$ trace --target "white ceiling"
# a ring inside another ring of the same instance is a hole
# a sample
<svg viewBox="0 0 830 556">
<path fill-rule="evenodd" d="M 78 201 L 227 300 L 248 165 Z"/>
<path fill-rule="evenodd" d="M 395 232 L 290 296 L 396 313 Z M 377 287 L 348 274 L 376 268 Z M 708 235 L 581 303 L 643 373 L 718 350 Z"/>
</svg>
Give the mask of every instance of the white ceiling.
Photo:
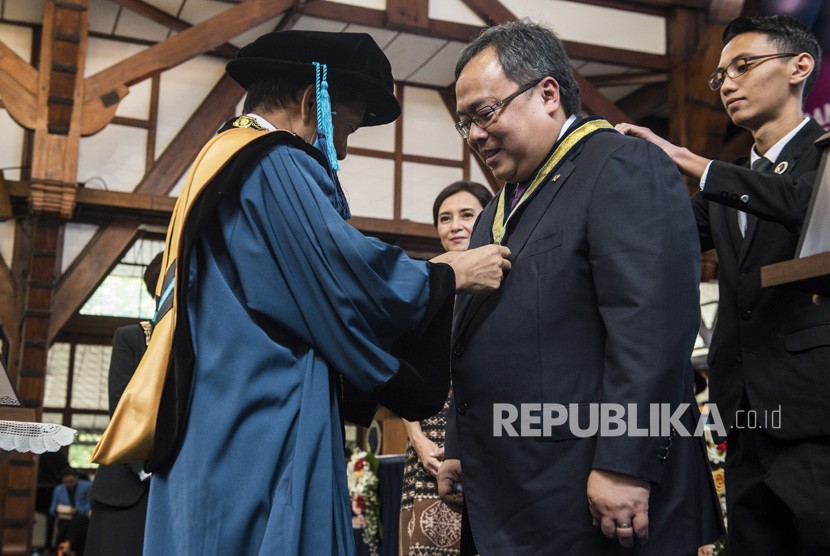
<svg viewBox="0 0 830 556">
<path fill-rule="evenodd" d="M 565 40 L 655 54 L 665 54 L 665 20 L 657 16 L 608 8 L 565 0 L 502 0 L 502 4 L 519 17 L 528 17 L 549 25 Z M 350 24 L 330 19 L 301 15 L 292 28 L 308 30 L 363 32 L 371 34 L 389 57 L 395 77 L 399 81 L 430 86 L 445 87 L 451 84 L 455 61 L 464 43 L 396 30 Z M 111 0 L 90 0 L 89 28 L 93 33 L 154 43 L 169 37 L 173 31 Z M 149 5 L 187 23 L 195 25 L 233 6 L 231 2 L 212 0 L 143 0 Z M 430 0 L 429 18 L 480 27 L 484 23 L 459 0 Z M 0 20 L 38 24 L 42 21 L 43 0 L 0 0 Z M 629 73 L 637 69 L 622 65 L 603 64 L 573 60 L 574 66 L 585 76 Z M 261 24 L 229 41 L 235 46 L 243 46 L 261 34 L 276 29 L 283 15 Z M 385 10 L 385 0 L 339 0 L 338 3 L 376 10 Z M 638 87 L 627 86 L 600 89 L 613 101 Z"/>
</svg>

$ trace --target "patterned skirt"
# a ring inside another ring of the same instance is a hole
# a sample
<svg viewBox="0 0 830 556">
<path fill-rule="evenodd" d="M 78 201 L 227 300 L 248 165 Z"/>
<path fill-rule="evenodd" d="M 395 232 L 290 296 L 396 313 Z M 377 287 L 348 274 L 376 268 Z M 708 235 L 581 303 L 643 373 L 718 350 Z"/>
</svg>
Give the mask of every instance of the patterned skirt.
<svg viewBox="0 0 830 556">
<path fill-rule="evenodd" d="M 412 445 L 407 445 L 407 458 L 404 471 L 403 490 L 399 527 L 400 548 L 399 555 L 404 556 L 456 556 L 460 555 L 461 515 L 453 511 L 439 499 L 436 479 L 424 469 Z M 434 416 L 420 422 L 421 428 L 425 436 L 440 447 L 444 446 L 444 431 L 449 399 L 441 412 Z"/>
</svg>

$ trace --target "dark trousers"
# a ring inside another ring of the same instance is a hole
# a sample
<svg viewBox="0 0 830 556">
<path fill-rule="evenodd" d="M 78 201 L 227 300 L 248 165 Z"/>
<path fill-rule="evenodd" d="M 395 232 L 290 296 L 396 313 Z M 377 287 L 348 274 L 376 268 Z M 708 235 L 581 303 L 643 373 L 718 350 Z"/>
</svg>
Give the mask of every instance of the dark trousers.
<svg viewBox="0 0 830 556">
<path fill-rule="evenodd" d="M 465 502 L 464 504 L 462 514 L 460 548 L 460 556 L 475 556 L 479 554 L 473 538 L 467 510 Z"/>
<path fill-rule="evenodd" d="M 728 434 L 725 473 L 728 527 L 728 551 L 730 556 L 786 555 L 809 556 L 830 556 L 830 436 L 794 441 L 776 439 L 760 429 L 732 429 Z"/>
<path fill-rule="evenodd" d="M 57 518 L 56 548 L 64 541 L 70 541 L 72 550 L 79 556 L 83 556 L 89 520 L 85 515 L 76 514 L 70 519 Z"/>
</svg>

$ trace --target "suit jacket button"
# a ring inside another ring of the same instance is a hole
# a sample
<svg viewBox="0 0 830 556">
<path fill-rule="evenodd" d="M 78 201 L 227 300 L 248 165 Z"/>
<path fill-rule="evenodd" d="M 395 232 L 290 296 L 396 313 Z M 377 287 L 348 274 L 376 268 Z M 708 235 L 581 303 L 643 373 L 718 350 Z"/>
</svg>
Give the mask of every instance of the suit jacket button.
<svg viewBox="0 0 830 556">
<path fill-rule="evenodd" d="M 455 357 L 459 357 L 464 353 L 465 349 L 464 345 L 459 343 L 454 346 L 453 353 Z"/>
<path fill-rule="evenodd" d="M 460 415 L 465 415 L 468 407 L 466 403 L 461 403 L 457 405 L 457 413 Z"/>
<path fill-rule="evenodd" d="M 742 357 L 742 353 L 740 351 L 736 356 L 736 360 L 738 363 L 742 363 L 743 359 Z"/>
<path fill-rule="evenodd" d="M 740 312 L 741 319 L 747 321 L 751 319 L 753 314 L 751 310 L 749 309 L 745 309 Z"/>
</svg>

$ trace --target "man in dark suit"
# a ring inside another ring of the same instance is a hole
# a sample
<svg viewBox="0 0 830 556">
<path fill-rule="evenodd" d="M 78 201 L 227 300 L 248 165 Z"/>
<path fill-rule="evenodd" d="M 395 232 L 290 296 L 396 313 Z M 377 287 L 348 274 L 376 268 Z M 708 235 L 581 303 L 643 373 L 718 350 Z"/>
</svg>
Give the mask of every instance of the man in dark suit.
<svg viewBox="0 0 830 556">
<path fill-rule="evenodd" d="M 750 131 L 755 142 L 749 157 L 734 164 L 709 160 L 659 138 L 648 129 L 625 125 L 617 126 L 622 132 L 644 138 L 661 147 L 685 174 L 700 180 L 701 191 L 692 198 L 702 249 L 715 249 L 719 260 L 719 309 L 708 359 L 710 370 L 710 400 L 717 405 L 728 433 L 725 472 L 730 555 L 783 554 L 830 554 L 830 305 L 813 305 L 810 294 L 784 289 L 761 289 L 760 267 L 793 258 L 815 179 L 820 153 L 813 143 L 824 131 L 815 121 L 802 114 L 803 99 L 816 79 L 822 51 L 807 27 L 787 16 L 768 17 L 741 17 L 729 23 L 723 34 L 724 45 L 718 69 L 710 77 L 710 87 L 718 92 L 733 123 Z"/>
<path fill-rule="evenodd" d="M 454 401 L 448 416 L 446 454 L 439 476 L 440 495 L 449 505 L 464 505 L 475 543 L 481 555 L 628 554 L 680 555 L 697 553 L 697 547 L 720 536 L 720 519 L 702 438 L 693 436 L 697 414 L 694 406 L 690 357 L 698 326 L 699 251 L 692 213 L 677 170 L 659 148 L 620 135 L 602 118 L 579 118 L 579 90 L 563 47 L 552 31 L 525 20 L 489 28 L 464 49 L 456 68 L 457 129 L 505 187 L 483 212 L 471 240 L 471 247 L 494 242 L 509 246 L 512 266 L 499 291 L 489 295 L 459 295 L 456 306 L 452 368 Z M 675 421 L 648 431 L 649 411 L 659 406 L 677 413 Z M 621 408 L 628 428 L 620 435 L 605 417 Z"/>
<path fill-rule="evenodd" d="M 144 530 L 149 486 L 149 475 L 144 472 L 142 461 L 128 464 L 108 465 L 99 466 L 91 490 L 92 513 L 86 550 L 87 556 L 140 556 L 143 551 Z M 110 417 L 113 414 L 122 394 L 144 354 L 149 340 L 150 326 L 149 320 L 118 328 L 114 334 L 108 380 Z M 159 253 L 148 263 L 143 276 L 146 287 L 152 298 L 160 272 L 163 253 Z"/>
</svg>

